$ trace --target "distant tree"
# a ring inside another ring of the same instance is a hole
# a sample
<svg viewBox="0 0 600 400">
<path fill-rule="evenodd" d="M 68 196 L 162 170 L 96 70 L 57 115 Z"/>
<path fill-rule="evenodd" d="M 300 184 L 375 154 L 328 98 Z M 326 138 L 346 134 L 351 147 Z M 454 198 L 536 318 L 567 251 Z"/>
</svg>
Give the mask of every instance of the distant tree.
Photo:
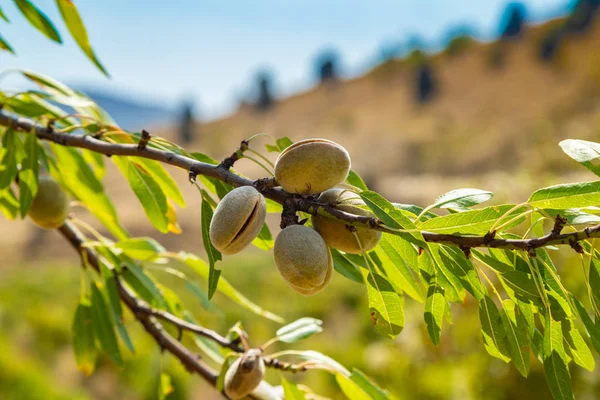
<svg viewBox="0 0 600 400">
<path fill-rule="evenodd" d="M 327 50 L 322 52 L 316 57 L 315 66 L 315 71 L 320 83 L 324 83 L 336 81 L 339 77 L 339 57 L 338 53 L 334 50 Z"/>
<path fill-rule="evenodd" d="M 501 21 L 500 32 L 501 39 L 512 39 L 520 37 L 523 31 L 526 20 L 526 7 L 521 3 L 508 3 Z"/>
<path fill-rule="evenodd" d="M 416 90 L 415 95 L 418 102 L 423 104 L 431 100 L 437 92 L 438 88 L 437 82 L 431 64 L 426 61 L 417 67 L 416 72 Z"/>
<path fill-rule="evenodd" d="M 591 26 L 596 15 L 600 7 L 600 0 L 578 0 L 573 9 L 566 22 L 566 29 L 570 32 L 584 32 Z"/>
<path fill-rule="evenodd" d="M 475 37 L 474 30 L 469 27 L 464 26 L 450 29 L 446 34 L 444 38 L 445 48 L 444 52 L 451 56 L 456 56 L 461 54 L 475 42 L 474 35 Z"/>
<path fill-rule="evenodd" d="M 258 94 L 255 105 L 255 108 L 260 111 L 267 111 L 272 107 L 274 103 L 274 99 L 272 93 L 272 77 L 270 73 L 263 71 L 257 75 L 257 90 Z"/>
<path fill-rule="evenodd" d="M 192 142 L 194 138 L 194 128 L 193 123 L 194 121 L 193 104 L 191 101 L 187 100 L 182 104 L 179 115 L 179 136 L 183 144 L 188 144 Z"/>
<path fill-rule="evenodd" d="M 558 53 L 559 48 L 565 33 L 564 28 L 560 26 L 550 29 L 543 35 L 539 45 L 539 57 L 542 61 L 549 62 L 553 61 Z"/>
</svg>

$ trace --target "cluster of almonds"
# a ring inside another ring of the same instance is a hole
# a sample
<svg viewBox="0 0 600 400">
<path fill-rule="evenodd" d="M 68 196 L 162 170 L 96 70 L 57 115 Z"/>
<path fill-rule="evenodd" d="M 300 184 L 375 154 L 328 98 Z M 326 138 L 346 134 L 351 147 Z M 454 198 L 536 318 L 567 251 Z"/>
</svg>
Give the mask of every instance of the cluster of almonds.
<svg viewBox="0 0 600 400">
<path fill-rule="evenodd" d="M 311 218 L 314 229 L 303 225 L 290 225 L 283 229 L 277 236 L 274 247 L 274 259 L 279 272 L 289 286 L 300 294 L 307 295 L 316 294 L 328 284 L 332 276 L 333 264 L 331 255 L 328 245 L 348 253 L 356 254 L 361 252 L 361 248 L 353 234 L 342 222 L 316 215 Z M 343 182 L 346 178 L 350 169 L 350 157 L 347 151 L 337 143 L 324 139 L 307 139 L 291 145 L 280 154 L 275 163 L 275 180 L 287 192 L 306 196 L 319 194 L 318 201 L 324 204 L 335 204 L 338 209 L 357 215 L 371 215 L 363 209 L 364 203 L 356 194 L 335 186 Z M 210 227 L 210 239 L 215 248 L 225 254 L 237 253 L 250 244 L 259 233 L 265 221 L 266 213 L 266 202 L 262 194 L 252 187 L 245 186 L 234 189 L 223 198 L 216 208 Z M 368 251 L 376 246 L 381 236 L 380 232 L 358 227 L 356 232 L 364 250 Z"/>
</svg>

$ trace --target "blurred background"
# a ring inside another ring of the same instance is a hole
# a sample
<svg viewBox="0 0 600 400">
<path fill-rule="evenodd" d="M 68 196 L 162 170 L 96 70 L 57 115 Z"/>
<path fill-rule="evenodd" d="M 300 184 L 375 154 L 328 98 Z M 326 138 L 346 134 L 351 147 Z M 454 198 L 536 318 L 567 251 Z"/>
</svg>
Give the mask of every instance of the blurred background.
<svg viewBox="0 0 600 400">
<path fill-rule="evenodd" d="M 563 154 L 557 143 L 566 137 L 600 141 L 600 0 L 534 0 L 517 3 L 494 0 L 281 1 L 84 1 L 77 2 L 97 54 L 112 76 L 105 79 L 69 39 L 60 48 L 30 27 L 9 0 L 0 3 L 12 23 L 0 25 L 1 33 L 17 49 L 18 57 L 0 52 L 0 69 L 19 67 L 47 74 L 89 94 L 125 129 L 147 129 L 155 136 L 164 136 L 189 149 L 220 159 L 232 152 L 241 140 L 261 131 L 294 140 L 319 136 L 339 142 L 349 150 L 354 167 L 371 187 L 393 201 L 424 206 L 446 191 L 466 186 L 495 191 L 495 202 L 523 201 L 538 187 L 564 182 L 591 180 L 595 177 Z M 276 271 L 271 254 L 252 250 L 225 259 L 222 275 L 256 303 L 290 320 L 304 315 L 324 319 L 325 331 L 299 346 L 324 352 L 348 366 L 359 368 L 402 399 L 551 399 L 540 363 L 533 363 L 530 378 L 524 379 L 511 367 L 487 355 L 482 344 L 476 304 L 470 299 L 463 305 L 453 305 L 454 324 L 445 326 L 439 349 L 430 344 L 422 317 L 423 305 L 406 299 L 407 326 L 394 342 L 377 335 L 371 325 L 364 288 L 337 275 L 328 289 L 308 299 L 289 291 Z M 155 399 L 160 363 L 173 375 L 175 390 L 168 399 L 217 399 L 198 377 L 190 377 L 170 356 L 163 356 L 132 319 L 127 324 L 134 333 L 137 351 L 121 369 L 103 359 L 91 378 L 77 372 L 71 348 L 71 322 L 79 294 L 80 275 L 75 254 L 56 233 L 39 230 L 30 223 L 0 221 L 0 399 Z M 187 208 L 178 211 L 184 233 L 161 235 L 153 230 L 124 178 L 111 173 L 105 181 L 125 226 L 135 235 L 153 236 L 173 251 L 185 250 L 201 254 L 199 195 L 179 170 L 171 171 L 186 193 Z M 157 278 L 178 292 L 203 323 L 223 333 L 240 319 L 257 346 L 272 336 L 278 325 L 248 313 L 217 294 L 215 310 L 206 310 L 177 280 L 157 271 Z M 342 398 L 329 374 L 316 372 L 285 377 L 308 385 L 327 398 Z M 600 399 L 600 377 L 577 368 L 572 371 L 577 399 Z M 567 287 L 574 292 L 586 291 L 577 259 L 569 254 L 556 261 Z M 35 3 L 65 32 L 53 0 L 39 0 Z M 244 159 L 235 168 L 253 178 L 262 177 L 260 169 Z M 5 76 L 2 87 L 25 88 L 25 82 Z M 274 234 L 279 230 L 276 217 L 270 222 Z M 259 139 L 252 143 L 259 150 L 267 139 Z M 270 383 L 278 384 L 276 373 Z"/>
</svg>

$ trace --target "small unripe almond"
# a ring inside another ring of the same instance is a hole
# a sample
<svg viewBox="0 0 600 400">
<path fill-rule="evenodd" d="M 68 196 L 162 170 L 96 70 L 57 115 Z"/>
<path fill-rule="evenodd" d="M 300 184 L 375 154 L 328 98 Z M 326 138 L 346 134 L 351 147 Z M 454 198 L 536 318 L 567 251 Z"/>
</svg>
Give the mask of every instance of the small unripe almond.
<svg viewBox="0 0 600 400">
<path fill-rule="evenodd" d="M 69 203 L 67 195 L 61 186 L 51 178 L 46 176 L 39 177 L 38 190 L 28 211 L 28 215 L 34 223 L 43 228 L 50 229 L 54 229 L 60 227 L 64 222 L 68 214 L 69 208 Z"/>
<path fill-rule="evenodd" d="M 351 231 L 347 229 L 345 224 L 336 220 L 324 217 L 316 216 L 312 216 L 312 223 L 315 229 L 331 247 L 353 254 L 360 254 L 361 250 L 359 245 L 355 237 Z M 364 216 L 374 216 L 368 211 L 359 207 L 365 205 L 361 198 L 355 193 L 339 188 L 335 188 L 323 192 L 319 197 L 318 202 L 328 204 L 336 204 L 336 208 L 355 215 Z M 360 227 L 356 227 L 356 231 L 365 252 L 375 248 L 381 238 L 381 232 L 366 228 Z"/>
<path fill-rule="evenodd" d="M 311 295 L 320 291 L 329 283 L 332 274 L 333 264 L 330 252 L 324 240 L 314 229 L 301 225 L 291 225 L 282 230 L 277 237 L 274 246 L 274 257 L 276 265 L 281 275 L 289 286 L 300 294 Z"/>
<path fill-rule="evenodd" d="M 277 159 L 275 165 L 275 177 L 278 184 L 282 186 L 285 191 L 304 195 L 316 194 L 333 187 L 346 179 L 351 163 L 349 154 L 344 148 L 335 142 L 324 139 L 307 139 L 295 143 L 284 150 Z"/>
<path fill-rule="evenodd" d="M 244 186 L 234 189 L 226 195 L 225 195 L 216 208 L 210 226 L 210 240 L 214 247 L 222 253 L 227 254 L 235 254 L 250 244 L 260 231 L 265 221 L 266 213 L 266 202 L 263 196 L 257 190 L 250 186 Z"/>
<path fill-rule="evenodd" d="M 265 371 L 265 364 L 261 357 L 261 352 L 256 349 L 250 349 L 234 362 L 228 369 L 225 375 L 224 384 L 224 390 L 228 397 L 233 400 L 241 399 L 251 393 L 260 383 L 264 377 Z"/>
</svg>

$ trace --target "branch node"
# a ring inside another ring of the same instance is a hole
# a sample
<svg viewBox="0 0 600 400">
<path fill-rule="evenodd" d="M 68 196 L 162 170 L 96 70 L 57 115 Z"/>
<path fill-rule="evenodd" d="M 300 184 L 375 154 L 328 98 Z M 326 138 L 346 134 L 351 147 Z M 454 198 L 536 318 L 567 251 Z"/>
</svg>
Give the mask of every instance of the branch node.
<svg viewBox="0 0 600 400">
<path fill-rule="evenodd" d="M 493 240 L 495 239 L 496 231 L 497 230 L 494 230 L 489 232 L 484 235 L 483 240 L 484 244 L 488 244 Z"/>
<path fill-rule="evenodd" d="M 570 240 L 569 243 L 570 247 L 578 253 L 580 254 L 584 254 L 584 250 L 580 243 L 575 239 L 576 240 Z"/>
<path fill-rule="evenodd" d="M 471 248 L 467 246 L 463 245 L 462 245 L 458 247 L 460 248 L 460 250 L 464 253 L 465 257 L 465 258 L 470 259 L 471 253 Z"/>
<path fill-rule="evenodd" d="M 249 149 L 249 142 L 246 140 L 242 140 L 238 149 L 230 156 L 224 159 L 219 165 L 219 167 L 224 169 L 228 171 L 231 167 L 232 168 L 236 161 L 243 157 L 244 152 Z"/>
<path fill-rule="evenodd" d="M 190 169 L 189 174 L 189 178 L 188 176 L 189 181 L 191 184 L 195 184 L 198 173 L 192 169 Z"/>
<path fill-rule="evenodd" d="M 277 186 L 279 186 L 278 185 L 274 177 L 271 177 L 267 178 L 260 178 L 253 182 L 253 187 L 258 191 L 262 193 Z"/>
<path fill-rule="evenodd" d="M 527 252 L 529 256 L 533 258 L 537 256 L 536 249 L 530 244 L 528 244 L 527 247 Z"/>
<path fill-rule="evenodd" d="M 567 222 L 568 222 L 566 218 L 563 217 L 559 214 L 557 214 L 555 220 L 554 226 L 551 232 L 551 234 L 555 236 L 560 235 L 561 232 Z"/>
<path fill-rule="evenodd" d="M 281 216 L 280 228 L 283 229 L 291 225 L 296 225 L 300 223 L 298 217 L 296 213 L 297 207 L 297 203 L 293 197 L 284 201 Z"/>
<path fill-rule="evenodd" d="M 143 129 L 141 133 L 142 135 L 140 140 L 138 144 L 138 150 L 142 150 L 145 149 L 151 137 L 150 133 L 144 129 Z"/>
</svg>

